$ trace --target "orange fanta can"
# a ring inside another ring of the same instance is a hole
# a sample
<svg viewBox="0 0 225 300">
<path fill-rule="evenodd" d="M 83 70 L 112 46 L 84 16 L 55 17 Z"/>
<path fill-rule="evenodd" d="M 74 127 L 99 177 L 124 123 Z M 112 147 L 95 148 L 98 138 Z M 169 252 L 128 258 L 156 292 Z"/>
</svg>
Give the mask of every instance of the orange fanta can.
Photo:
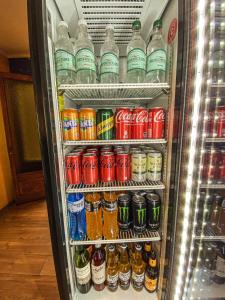
<svg viewBox="0 0 225 300">
<path fill-rule="evenodd" d="M 95 110 L 91 108 L 82 108 L 84 109 L 80 109 L 79 115 L 80 123 L 80 139 L 83 140 L 95 140 L 96 138 L 96 110 Z"/>
<path fill-rule="evenodd" d="M 79 110 L 70 108 L 71 109 L 64 109 L 61 114 L 62 119 L 63 135 L 64 140 L 79 140 L 80 138 L 80 133 L 79 116 L 78 111 Z"/>
</svg>

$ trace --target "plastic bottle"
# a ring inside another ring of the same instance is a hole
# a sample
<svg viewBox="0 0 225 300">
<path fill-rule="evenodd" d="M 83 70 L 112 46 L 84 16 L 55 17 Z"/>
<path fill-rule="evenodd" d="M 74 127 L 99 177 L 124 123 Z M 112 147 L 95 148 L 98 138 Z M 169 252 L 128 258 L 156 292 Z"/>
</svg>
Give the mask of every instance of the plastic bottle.
<svg viewBox="0 0 225 300">
<path fill-rule="evenodd" d="M 75 62 L 75 60 L 73 50 L 73 46 L 69 38 L 68 33 L 68 26 L 66 22 L 62 21 L 58 24 L 57 30 L 58 36 L 58 38 L 55 44 L 55 63 L 56 69 L 57 87 L 61 84 L 74 84 L 76 79 Z"/>
<path fill-rule="evenodd" d="M 75 45 L 76 49 L 76 51 L 75 49 L 76 55 L 75 54 L 76 61 L 77 83 L 87 84 L 96 83 L 96 64 L 94 52 L 94 47 L 90 39 L 88 37 L 86 20 L 82 19 L 78 21 L 78 38 Z"/>
<path fill-rule="evenodd" d="M 118 215 L 117 198 L 117 194 L 114 192 L 106 192 L 102 195 L 104 195 L 103 208 L 103 234 L 104 238 L 109 239 L 115 239 L 118 237 L 119 231 L 117 219 Z"/>
<path fill-rule="evenodd" d="M 115 42 L 114 35 L 114 29 L 113 25 L 107 25 L 106 28 L 106 37 L 104 43 L 101 48 L 100 55 L 101 55 L 100 72 L 100 79 L 101 83 L 118 83 L 119 79 L 119 49 Z"/>
<path fill-rule="evenodd" d="M 134 83 L 140 83 L 145 82 L 146 70 L 146 44 L 142 37 L 141 36 L 140 32 L 141 28 L 141 23 L 138 19 L 132 23 L 133 34 L 132 38 L 127 47 L 127 82 Z"/>
<path fill-rule="evenodd" d="M 102 211 L 100 198 L 100 194 L 98 193 L 88 193 L 85 198 L 86 219 L 87 229 L 87 235 L 90 240 L 94 240 L 103 238 L 102 237 Z"/>
<path fill-rule="evenodd" d="M 166 45 L 162 37 L 162 21 L 161 19 L 154 21 L 153 28 L 153 34 L 152 39 L 148 46 L 147 51 L 147 61 L 146 80 L 147 82 L 156 83 L 161 83 L 166 81 L 166 55 L 167 57 L 166 50 Z"/>
</svg>

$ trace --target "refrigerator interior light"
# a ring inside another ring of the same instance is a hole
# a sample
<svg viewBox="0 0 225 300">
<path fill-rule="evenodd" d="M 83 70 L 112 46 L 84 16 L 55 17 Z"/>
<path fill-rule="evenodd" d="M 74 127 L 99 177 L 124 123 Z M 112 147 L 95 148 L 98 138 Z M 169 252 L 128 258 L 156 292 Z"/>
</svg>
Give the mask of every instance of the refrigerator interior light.
<svg viewBox="0 0 225 300">
<path fill-rule="evenodd" d="M 206 0 L 198 0 L 197 21 L 197 25 L 196 56 L 196 69 L 194 85 L 194 90 L 192 102 L 193 103 L 192 120 L 190 135 L 189 157 L 188 159 L 187 170 L 186 189 L 185 196 L 184 213 L 182 225 L 181 236 L 180 250 L 178 262 L 178 273 L 176 277 L 176 282 L 175 295 L 174 300 L 180 300 L 180 291 L 183 284 L 183 280 L 181 280 L 180 274 L 184 274 L 186 267 L 186 254 L 187 244 L 190 238 L 188 234 L 189 227 L 188 223 L 191 211 L 192 190 L 192 186 L 195 166 L 196 144 L 198 139 L 198 130 L 199 114 L 201 99 L 201 95 L 203 79 L 204 57 L 205 37 L 204 39 L 205 31 L 205 12 Z M 188 259 L 192 256 L 191 252 Z M 193 238 L 192 243 L 193 245 Z"/>
</svg>

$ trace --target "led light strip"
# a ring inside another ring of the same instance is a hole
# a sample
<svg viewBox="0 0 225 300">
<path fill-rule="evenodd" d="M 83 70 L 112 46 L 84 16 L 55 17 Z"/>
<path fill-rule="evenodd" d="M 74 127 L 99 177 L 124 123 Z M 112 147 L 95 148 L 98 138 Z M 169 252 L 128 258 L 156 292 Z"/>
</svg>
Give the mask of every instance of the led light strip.
<svg viewBox="0 0 225 300">
<path fill-rule="evenodd" d="M 201 94 L 203 79 L 204 58 L 205 36 L 205 12 L 206 0 L 199 0 L 197 7 L 197 16 L 198 20 L 197 25 L 197 31 L 196 54 L 196 68 L 195 77 L 193 98 L 192 103 L 193 105 L 192 122 L 190 137 L 191 139 L 189 149 L 189 156 L 187 170 L 187 175 L 185 197 L 185 202 L 183 214 L 183 218 L 181 236 L 180 250 L 178 264 L 178 269 L 176 279 L 176 286 L 175 291 L 174 300 L 180 300 L 181 298 L 185 299 L 185 295 L 183 298 L 181 295 L 182 293 L 183 277 L 185 273 L 186 263 L 185 265 L 186 257 L 186 251 L 189 240 L 188 232 L 189 226 L 189 220 L 191 209 L 192 186 L 193 180 L 194 166 L 196 151 L 196 146 L 198 135 L 197 136 L 199 118 L 199 114 L 201 99 Z"/>
</svg>

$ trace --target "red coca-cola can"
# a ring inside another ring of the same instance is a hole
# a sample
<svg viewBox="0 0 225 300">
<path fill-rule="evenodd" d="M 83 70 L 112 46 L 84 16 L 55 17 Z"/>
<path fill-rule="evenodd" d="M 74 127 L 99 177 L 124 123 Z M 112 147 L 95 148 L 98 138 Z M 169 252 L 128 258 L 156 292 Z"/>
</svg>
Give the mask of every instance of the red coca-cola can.
<svg viewBox="0 0 225 300">
<path fill-rule="evenodd" d="M 220 159 L 218 179 L 219 182 L 224 182 L 225 180 L 225 150 L 221 150 L 220 155 Z"/>
<path fill-rule="evenodd" d="M 67 155 L 66 155 L 65 159 L 66 171 L 66 176 L 67 184 L 80 184 L 81 182 L 81 157 L 79 153 L 75 153 Z"/>
<path fill-rule="evenodd" d="M 117 153 L 116 158 L 116 180 L 121 182 L 125 182 L 130 180 L 131 173 L 130 160 L 130 156 L 128 152 L 122 151 L 124 152 L 120 151 L 122 152 Z"/>
<path fill-rule="evenodd" d="M 148 115 L 148 138 L 153 139 L 160 139 L 164 138 L 165 122 L 165 112 L 163 108 L 161 107 L 156 107 L 151 109 L 150 108 Z"/>
<path fill-rule="evenodd" d="M 96 154 L 94 153 L 85 153 L 82 158 L 82 180 L 84 184 L 89 185 L 94 185 L 98 183 L 98 159 Z"/>
<path fill-rule="evenodd" d="M 116 108 L 115 119 L 116 137 L 116 139 L 123 140 L 130 139 L 131 137 L 131 121 L 132 113 L 130 109 L 128 108 L 118 108 L 117 110 Z"/>
<path fill-rule="evenodd" d="M 202 179 L 206 181 L 213 181 L 213 182 L 217 181 L 219 177 L 219 173 L 220 157 L 220 151 L 216 149 L 206 149 L 205 153 L 203 155 L 203 162 L 202 175 Z"/>
<path fill-rule="evenodd" d="M 111 182 L 115 180 L 115 158 L 114 153 L 110 152 L 102 152 L 100 158 L 100 180 L 103 182 Z"/>
<path fill-rule="evenodd" d="M 219 106 L 218 108 L 217 106 L 216 113 L 216 122 L 215 120 L 216 124 L 215 126 L 216 128 L 216 137 L 220 138 L 225 137 L 225 106 Z"/>
<path fill-rule="evenodd" d="M 212 137 L 215 135 L 213 134 L 215 130 L 214 127 L 215 122 L 214 122 L 215 120 L 214 119 L 215 113 L 214 115 L 214 110 L 211 110 L 209 111 L 208 112 L 207 118 L 206 122 L 205 131 L 207 137 Z"/>
<path fill-rule="evenodd" d="M 134 139 L 143 139 L 147 138 L 147 130 L 148 114 L 147 109 L 139 107 L 134 109 L 133 108 L 132 114 L 131 133 L 131 138 Z"/>
<path fill-rule="evenodd" d="M 88 148 L 86 152 L 89 153 L 93 153 L 97 155 L 98 155 L 98 149 L 96 148 Z"/>
</svg>

